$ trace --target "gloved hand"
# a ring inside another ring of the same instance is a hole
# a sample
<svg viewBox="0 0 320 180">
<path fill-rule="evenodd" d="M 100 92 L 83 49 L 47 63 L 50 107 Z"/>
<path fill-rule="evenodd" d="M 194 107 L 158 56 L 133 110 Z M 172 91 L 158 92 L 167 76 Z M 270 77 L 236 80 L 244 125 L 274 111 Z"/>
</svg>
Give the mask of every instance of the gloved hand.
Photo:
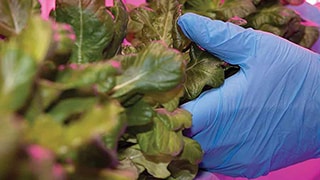
<svg viewBox="0 0 320 180">
<path fill-rule="evenodd" d="M 320 9 L 315 6 L 312 5 L 307 2 L 305 2 L 298 6 L 294 4 L 289 5 L 285 6 L 296 11 L 304 20 L 313 22 L 314 23 L 318 25 L 320 32 Z M 311 48 L 311 50 L 316 51 L 314 52 L 320 53 L 320 36 L 317 41 L 315 43 Z"/>
<path fill-rule="evenodd" d="M 185 35 L 204 49 L 229 63 L 239 65 L 241 69 L 238 73 L 228 78 L 221 87 L 204 92 L 196 99 L 181 106 L 193 114 L 193 126 L 184 133 L 199 142 L 204 152 L 204 158 L 200 165 L 200 169 L 232 176 L 239 176 L 252 178 L 264 175 L 271 171 L 291 165 L 311 158 L 320 157 L 320 55 L 272 34 L 251 29 L 245 29 L 231 23 L 214 20 L 187 12 L 179 18 L 178 23 Z"/>
</svg>

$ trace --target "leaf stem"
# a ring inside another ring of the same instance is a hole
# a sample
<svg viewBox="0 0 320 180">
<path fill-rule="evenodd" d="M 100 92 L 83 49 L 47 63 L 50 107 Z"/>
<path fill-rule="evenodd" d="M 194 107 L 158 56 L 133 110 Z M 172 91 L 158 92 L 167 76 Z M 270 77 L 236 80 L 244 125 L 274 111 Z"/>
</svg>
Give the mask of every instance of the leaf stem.
<svg viewBox="0 0 320 180">
<path fill-rule="evenodd" d="M 130 84 L 138 80 L 146 74 L 147 73 L 143 73 L 126 82 L 118 85 L 113 88 L 113 92 L 114 91 L 118 90 L 128 85 L 129 84 Z"/>
<path fill-rule="evenodd" d="M 165 22 L 164 20 L 165 23 L 163 27 L 164 28 L 162 34 L 161 36 L 160 34 L 160 40 L 164 40 L 166 43 L 165 39 L 165 35 L 167 34 L 168 25 L 168 21 L 172 19 L 169 19 L 169 14 L 171 13 L 167 12 L 165 16 Z M 171 9 L 170 5 L 172 5 L 168 2 L 169 3 L 168 6 L 169 6 L 168 9 L 170 10 Z"/>
<path fill-rule="evenodd" d="M 19 28 L 17 31 L 18 26 L 17 22 L 15 18 L 15 16 L 12 10 L 12 6 L 11 8 L 10 3 L 8 3 L 8 7 L 10 11 L 10 16 L 14 27 L 13 30 L 14 28 L 14 33 L 17 34 L 18 34 L 19 30 Z"/>
<path fill-rule="evenodd" d="M 80 28 L 79 37 L 79 44 L 78 49 L 79 47 L 78 54 L 78 63 L 82 63 L 83 59 L 82 61 L 82 52 L 83 36 L 83 17 L 82 6 L 81 1 L 79 1 L 80 13 L 79 11 L 80 15 L 80 26 L 79 30 Z"/>
</svg>

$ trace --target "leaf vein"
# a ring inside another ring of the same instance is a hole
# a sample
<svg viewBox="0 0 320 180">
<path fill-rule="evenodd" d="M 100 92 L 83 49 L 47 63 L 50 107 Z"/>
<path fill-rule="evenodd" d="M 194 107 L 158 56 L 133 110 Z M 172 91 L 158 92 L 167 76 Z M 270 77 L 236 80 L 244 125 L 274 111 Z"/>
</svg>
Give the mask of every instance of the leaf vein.
<svg viewBox="0 0 320 180">
<path fill-rule="evenodd" d="M 79 37 L 79 42 L 78 57 L 78 62 L 81 63 L 82 63 L 83 59 L 82 58 L 82 54 L 83 38 L 83 18 L 82 5 L 80 0 L 79 3 L 79 5 L 80 9 L 79 7 L 80 18 L 79 16 L 80 20 L 80 25 L 79 30 L 80 28 Z"/>
</svg>

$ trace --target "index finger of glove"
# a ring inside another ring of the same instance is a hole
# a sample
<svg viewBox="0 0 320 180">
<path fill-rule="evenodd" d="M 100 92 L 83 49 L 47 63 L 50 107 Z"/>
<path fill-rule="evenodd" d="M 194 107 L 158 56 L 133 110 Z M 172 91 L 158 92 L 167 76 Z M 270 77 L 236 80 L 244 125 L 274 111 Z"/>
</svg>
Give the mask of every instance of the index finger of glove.
<svg viewBox="0 0 320 180">
<path fill-rule="evenodd" d="M 231 23 L 225 22 L 218 20 L 212 20 L 206 17 L 205 17 L 191 13 L 187 13 L 179 17 L 178 24 L 184 33 L 189 39 L 216 56 L 231 64 L 236 64 L 240 65 L 245 64 L 247 59 L 255 54 L 256 48 L 256 44 L 257 34 L 254 30 L 250 29 L 245 29 L 237 25 Z"/>
</svg>

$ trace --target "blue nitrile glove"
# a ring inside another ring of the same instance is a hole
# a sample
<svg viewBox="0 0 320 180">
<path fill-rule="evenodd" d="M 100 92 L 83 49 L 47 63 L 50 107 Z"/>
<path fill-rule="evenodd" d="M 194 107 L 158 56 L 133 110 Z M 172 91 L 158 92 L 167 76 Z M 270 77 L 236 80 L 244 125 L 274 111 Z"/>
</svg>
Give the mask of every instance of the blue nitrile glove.
<svg viewBox="0 0 320 180">
<path fill-rule="evenodd" d="M 304 3 L 298 6 L 290 5 L 285 6 L 287 7 L 294 10 L 304 19 L 308 21 L 311 21 L 318 25 L 320 32 L 320 10 L 316 7 L 312 5 L 307 2 L 304 2 Z M 318 38 L 317 42 L 312 46 L 311 50 L 315 51 L 316 52 L 320 53 L 320 38 Z"/>
<path fill-rule="evenodd" d="M 206 171 L 202 171 L 200 170 L 195 178 L 195 180 L 219 180 L 219 177 L 212 173 Z"/>
<path fill-rule="evenodd" d="M 239 176 L 252 178 L 264 175 L 273 170 L 279 169 L 311 158 L 320 157 L 320 55 L 272 34 L 251 29 L 245 29 L 239 26 L 217 20 L 214 21 L 188 12 L 179 18 L 178 23 L 187 37 L 211 53 L 231 64 L 238 64 L 241 69 L 238 73 L 228 78 L 220 88 L 208 90 L 194 100 L 181 106 L 193 114 L 193 125 L 185 134 L 199 142 L 204 152 L 204 158 L 199 167 L 206 171 L 215 172 L 231 176 Z"/>
</svg>

